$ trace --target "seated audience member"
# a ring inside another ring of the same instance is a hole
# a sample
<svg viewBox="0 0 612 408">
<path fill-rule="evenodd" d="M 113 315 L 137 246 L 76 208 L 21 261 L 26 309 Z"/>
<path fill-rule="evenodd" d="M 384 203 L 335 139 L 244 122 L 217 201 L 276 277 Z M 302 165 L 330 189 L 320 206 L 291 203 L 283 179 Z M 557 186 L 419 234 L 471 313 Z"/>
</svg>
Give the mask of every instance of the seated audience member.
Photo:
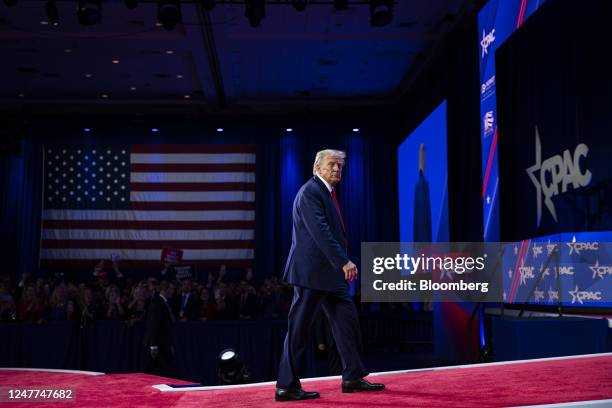
<svg viewBox="0 0 612 408">
<path fill-rule="evenodd" d="M 28 284 L 24 289 L 23 294 L 17 305 L 17 316 L 20 321 L 41 323 L 43 321 L 44 313 L 44 305 L 37 296 L 35 285 Z"/>
</svg>

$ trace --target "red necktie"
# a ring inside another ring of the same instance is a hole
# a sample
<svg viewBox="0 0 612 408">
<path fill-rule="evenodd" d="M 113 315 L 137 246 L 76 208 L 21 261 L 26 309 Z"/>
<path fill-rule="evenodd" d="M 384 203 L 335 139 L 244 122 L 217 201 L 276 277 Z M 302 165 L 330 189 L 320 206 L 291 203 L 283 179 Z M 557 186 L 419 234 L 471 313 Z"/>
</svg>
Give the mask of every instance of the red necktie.
<svg viewBox="0 0 612 408">
<path fill-rule="evenodd" d="M 341 223 L 344 231 L 346 234 L 346 230 L 342 214 L 335 190 L 336 189 L 332 189 L 331 193 L 332 199 L 337 209 L 338 213 L 340 217 Z"/>
</svg>

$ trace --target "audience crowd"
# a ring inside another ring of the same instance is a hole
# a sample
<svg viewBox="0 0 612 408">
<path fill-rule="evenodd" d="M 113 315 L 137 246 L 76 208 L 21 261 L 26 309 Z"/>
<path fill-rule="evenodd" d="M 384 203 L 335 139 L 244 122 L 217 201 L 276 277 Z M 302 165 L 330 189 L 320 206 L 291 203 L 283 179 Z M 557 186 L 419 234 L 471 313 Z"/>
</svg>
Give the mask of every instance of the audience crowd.
<svg viewBox="0 0 612 408">
<path fill-rule="evenodd" d="M 34 280 L 25 272 L 18 283 L 13 282 L 8 274 L 0 275 L 0 322 L 39 322 L 69 320 L 79 321 L 83 325 L 90 321 L 99 319 L 124 320 L 129 324 L 144 319 L 151 299 L 158 293 L 160 283 L 165 280 L 176 291 L 171 301 L 171 309 L 177 321 L 249 319 L 271 319 L 286 318 L 293 294 L 291 287 L 276 277 L 267 278 L 255 287 L 252 270 L 248 268 L 235 279 L 228 278 L 226 266 L 222 264 L 219 269 L 208 273 L 203 281 L 188 279 L 176 280 L 173 264 L 166 264 L 162 271 L 139 280 L 121 272 L 118 260 L 100 261 L 86 280 L 71 279 L 62 274 Z"/>
</svg>

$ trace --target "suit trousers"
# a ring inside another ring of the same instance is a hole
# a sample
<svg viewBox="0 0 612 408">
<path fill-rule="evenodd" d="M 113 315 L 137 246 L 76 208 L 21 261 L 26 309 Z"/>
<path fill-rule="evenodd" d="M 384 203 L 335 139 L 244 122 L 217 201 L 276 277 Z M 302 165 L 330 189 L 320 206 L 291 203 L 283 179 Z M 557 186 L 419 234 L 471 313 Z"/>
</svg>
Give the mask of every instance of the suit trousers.
<svg viewBox="0 0 612 408">
<path fill-rule="evenodd" d="M 363 348 L 358 317 L 355 306 L 347 291 L 331 292 L 317 290 L 294 286 L 294 295 L 288 318 L 288 329 L 281 358 L 277 383 L 277 388 L 290 389 L 300 388 L 299 374 L 306 347 L 309 343 L 309 335 L 318 307 L 322 308 L 329 321 L 334 339 L 342 362 L 342 380 L 347 381 L 356 380 L 366 376 L 368 372 L 363 363 L 360 356 Z"/>
</svg>

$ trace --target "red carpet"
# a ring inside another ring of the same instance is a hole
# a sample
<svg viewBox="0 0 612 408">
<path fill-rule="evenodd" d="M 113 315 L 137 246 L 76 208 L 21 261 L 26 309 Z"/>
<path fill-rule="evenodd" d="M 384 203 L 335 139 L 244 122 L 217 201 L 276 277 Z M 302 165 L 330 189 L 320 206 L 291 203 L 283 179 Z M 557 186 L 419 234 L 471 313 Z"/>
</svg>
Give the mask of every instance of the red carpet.
<svg viewBox="0 0 612 408">
<path fill-rule="evenodd" d="M 75 387 L 77 396 L 76 403 L 0 403 L 0 407 L 110 407 L 230 407 L 311 406 L 337 408 L 352 406 L 359 407 L 494 407 L 530 405 L 605 399 L 612 399 L 612 356 L 578 357 L 570 359 L 529 362 L 512 364 L 475 366 L 438 370 L 376 375 L 369 378 L 387 384 L 387 390 L 377 393 L 341 394 L 338 379 L 304 382 L 305 389 L 320 391 L 321 399 L 302 402 L 277 403 L 273 401 L 274 385 L 207 391 L 171 392 L 161 392 L 150 385 L 165 383 L 179 384 L 184 382 L 143 374 L 117 374 L 93 376 L 80 374 L 31 371 L 12 371 L 0 370 L 0 386 L 59 387 Z"/>
</svg>

